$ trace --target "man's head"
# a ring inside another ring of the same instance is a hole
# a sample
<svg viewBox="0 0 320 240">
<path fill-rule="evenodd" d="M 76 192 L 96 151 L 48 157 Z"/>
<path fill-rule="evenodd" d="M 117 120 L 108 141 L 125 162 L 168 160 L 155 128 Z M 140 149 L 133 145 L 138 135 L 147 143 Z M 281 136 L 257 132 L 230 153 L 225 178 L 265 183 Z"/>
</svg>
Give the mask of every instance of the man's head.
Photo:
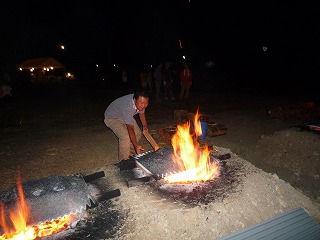
<svg viewBox="0 0 320 240">
<path fill-rule="evenodd" d="M 143 89 L 138 89 L 134 94 L 133 98 L 136 106 L 139 111 L 141 111 L 145 109 L 148 105 L 149 101 L 149 96 L 148 91 L 147 91 Z"/>
</svg>

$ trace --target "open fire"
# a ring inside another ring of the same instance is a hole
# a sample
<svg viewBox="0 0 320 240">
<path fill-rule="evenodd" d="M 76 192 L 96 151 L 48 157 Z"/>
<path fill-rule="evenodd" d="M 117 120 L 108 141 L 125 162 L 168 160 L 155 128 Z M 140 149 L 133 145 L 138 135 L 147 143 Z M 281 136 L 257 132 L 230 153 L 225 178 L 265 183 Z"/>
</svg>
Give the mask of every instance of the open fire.
<svg viewBox="0 0 320 240">
<path fill-rule="evenodd" d="M 0 193 L 0 240 L 10 239 L 29 240 L 43 238 L 47 237 L 51 239 L 51 235 L 56 234 L 63 235 L 68 232 L 62 230 L 73 230 L 84 215 L 86 210 L 98 206 L 98 203 L 115 197 L 120 196 L 120 190 L 105 191 L 97 182 L 91 183 L 92 181 L 105 176 L 104 172 L 102 171 L 88 175 L 76 174 L 68 176 L 51 176 L 44 178 L 31 180 L 22 184 L 19 176 L 17 180 L 17 186 L 6 190 Z"/>
<path fill-rule="evenodd" d="M 207 145 L 201 147 L 197 139 L 202 133 L 200 121 L 200 115 L 198 110 L 194 116 L 193 129 L 192 134 L 190 130 L 191 126 L 189 121 L 181 125 L 178 125 L 176 132 L 172 138 L 171 142 L 174 150 L 172 157 L 173 162 L 179 166 L 179 172 L 165 177 L 163 179 L 169 183 L 181 184 L 199 182 L 204 182 L 213 179 L 219 175 L 219 165 L 216 163 L 211 163 L 210 158 L 210 151 Z"/>
<path fill-rule="evenodd" d="M 220 175 L 221 167 L 220 161 L 218 161 L 210 155 L 211 151 L 207 145 L 202 143 L 199 143 L 198 138 L 202 133 L 199 110 L 197 110 L 192 125 L 189 121 L 183 124 L 177 126 L 177 130 L 171 140 L 171 146 L 133 156 L 132 159 L 137 167 L 141 169 L 146 175 L 151 176 L 155 179 L 170 185 L 177 185 L 196 183 L 202 183 L 207 182 L 216 178 Z"/>
<path fill-rule="evenodd" d="M 18 194 L 17 205 L 16 209 L 9 210 L 9 213 L 11 222 L 7 222 L 5 215 L 5 211 L 4 206 L 0 206 L 1 213 L 0 226 L 5 233 L 1 237 L 0 235 L 0 240 L 9 239 L 17 239 L 30 240 L 51 235 L 61 231 L 67 228 L 73 220 L 73 215 L 66 215 L 50 222 L 41 223 L 36 226 L 29 226 L 28 223 L 29 219 L 32 219 L 30 208 L 25 200 L 22 185 L 19 177 L 17 183 Z"/>
</svg>

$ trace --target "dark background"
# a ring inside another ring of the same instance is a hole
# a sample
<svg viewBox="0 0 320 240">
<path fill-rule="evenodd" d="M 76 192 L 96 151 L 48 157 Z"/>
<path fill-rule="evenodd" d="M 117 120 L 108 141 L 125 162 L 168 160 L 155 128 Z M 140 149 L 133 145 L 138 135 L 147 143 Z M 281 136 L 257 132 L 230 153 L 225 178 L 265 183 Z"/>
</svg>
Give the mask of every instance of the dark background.
<svg viewBox="0 0 320 240">
<path fill-rule="evenodd" d="M 0 19 L 1 33 L 1 55 L 0 64 L 4 67 L 16 78 L 17 66 L 28 58 L 53 57 L 64 64 L 68 70 L 75 74 L 78 80 L 97 82 L 106 76 L 112 81 L 118 81 L 120 71 L 124 68 L 129 68 L 132 72 L 132 76 L 143 68 L 156 65 L 160 61 L 170 61 L 178 64 L 182 62 L 182 55 L 186 56 L 198 81 L 198 86 L 214 87 L 223 86 L 246 89 L 283 92 L 288 91 L 308 93 L 320 86 L 318 53 L 319 35 L 319 10 L 316 6 L 316 1 L 220 1 L 180 0 L 148 0 L 126 1 L 121 0 L 87 1 L 5 1 L 1 7 Z M 214 62 L 214 67 L 209 70 L 206 64 L 210 61 Z M 62 44 L 66 47 L 63 51 L 58 46 Z M 179 39 L 182 43 L 182 50 L 179 46 Z M 265 52 L 262 47 L 268 48 Z"/>
</svg>

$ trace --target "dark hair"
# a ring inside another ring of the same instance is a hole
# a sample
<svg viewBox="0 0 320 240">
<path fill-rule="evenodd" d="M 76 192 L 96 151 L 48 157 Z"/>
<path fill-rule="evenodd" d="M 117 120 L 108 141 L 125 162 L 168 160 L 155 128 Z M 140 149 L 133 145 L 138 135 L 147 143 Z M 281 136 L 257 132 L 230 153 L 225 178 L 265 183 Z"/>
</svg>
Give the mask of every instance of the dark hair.
<svg viewBox="0 0 320 240">
<path fill-rule="evenodd" d="M 133 98 L 137 100 L 139 97 L 149 98 L 149 94 L 147 90 L 143 89 L 139 89 L 135 91 Z"/>
</svg>

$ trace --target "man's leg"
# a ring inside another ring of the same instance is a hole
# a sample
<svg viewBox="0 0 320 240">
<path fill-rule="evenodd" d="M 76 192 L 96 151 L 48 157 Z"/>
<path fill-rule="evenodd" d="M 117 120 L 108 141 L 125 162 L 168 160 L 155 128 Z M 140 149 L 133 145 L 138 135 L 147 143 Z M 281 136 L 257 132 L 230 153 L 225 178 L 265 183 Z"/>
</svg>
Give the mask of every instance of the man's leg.
<svg viewBox="0 0 320 240">
<path fill-rule="evenodd" d="M 119 143 L 118 160 L 122 160 L 127 159 L 130 157 L 130 145 L 132 145 L 129 136 L 128 131 L 126 125 L 124 121 L 120 119 L 105 119 L 104 123 L 105 121 L 106 126 L 110 128 L 118 138 Z"/>
<path fill-rule="evenodd" d="M 183 98 L 184 93 L 185 89 L 185 85 L 183 84 L 182 83 L 179 97 L 179 100 L 182 100 Z"/>
<path fill-rule="evenodd" d="M 185 99 L 188 99 L 189 97 L 189 95 L 190 85 L 187 85 L 186 88 Z"/>
<path fill-rule="evenodd" d="M 156 80 L 155 84 L 156 92 L 156 101 L 159 102 L 161 101 L 160 95 L 161 87 L 161 82 L 157 82 Z"/>
</svg>

